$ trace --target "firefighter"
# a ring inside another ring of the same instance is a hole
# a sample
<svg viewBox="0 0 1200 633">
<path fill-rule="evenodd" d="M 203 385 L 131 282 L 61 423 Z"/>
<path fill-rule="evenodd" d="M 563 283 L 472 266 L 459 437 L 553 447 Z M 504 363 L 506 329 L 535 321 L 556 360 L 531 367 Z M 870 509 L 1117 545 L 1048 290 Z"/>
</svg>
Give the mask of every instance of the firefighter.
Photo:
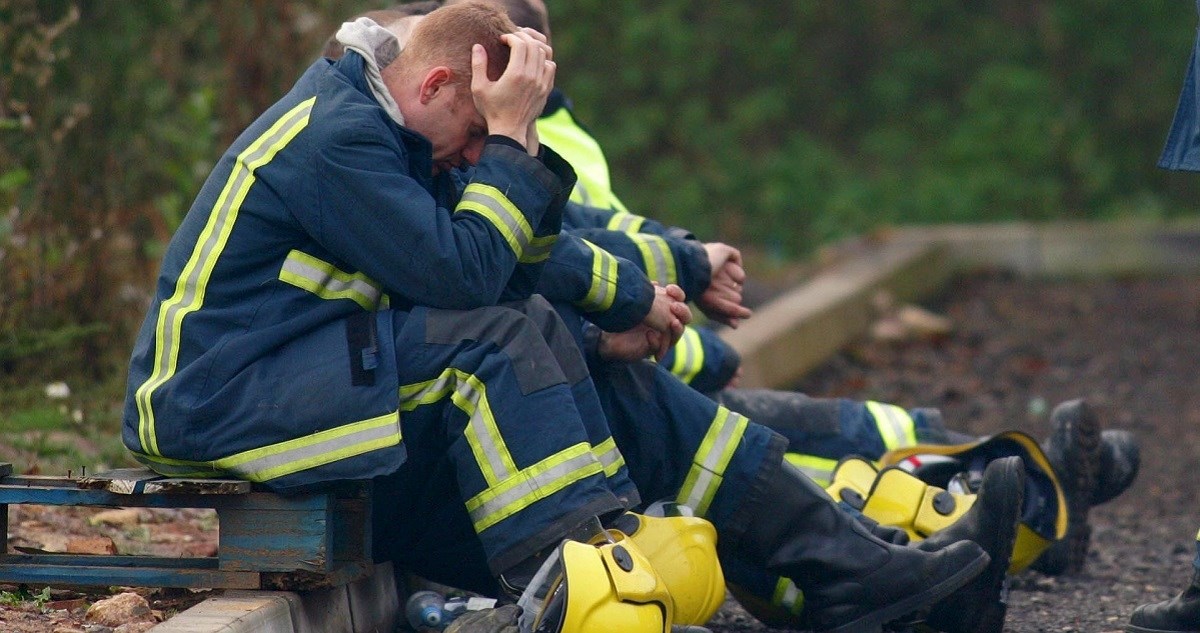
<svg viewBox="0 0 1200 633">
<path fill-rule="evenodd" d="M 1178 171 L 1200 172 L 1200 138 L 1197 134 L 1200 123 L 1200 35 L 1198 34 L 1192 52 L 1172 125 L 1168 133 L 1164 149 L 1157 164 L 1160 168 Z M 1126 628 L 1130 632 L 1137 633 L 1200 632 L 1200 533 L 1198 533 L 1190 583 L 1175 596 L 1158 603 L 1142 605 L 1135 609 Z M 1200 0 L 1196 0 L 1197 11 L 1200 12 Z"/>
<path fill-rule="evenodd" d="M 981 573 L 991 557 L 974 541 L 956 540 L 935 551 L 897 546 L 877 538 L 808 479 L 783 463 L 784 439 L 689 388 L 658 364 L 638 359 L 669 349 L 691 317 L 679 286 L 652 286 L 648 313 L 626 331 L 605 332 L 568 306 L 553 306 L 533 294 L 559 238 L 562 208 L 575 180 L 570 166 L 538 140 L 534 122 L 554 81 L 555 66 L 545 37 L 516 27 L 499 11 L 481 2 L 437 9 L 415 26 L 403 51 L 391 33 L 368 20 L 348 24 L 338 39 L 352 51 L 336 62 L 321 59 L 235 141 L 213 170 L 165 253 L 156 293 L 132 354 L 122 439 L 138 459 L 165 476 L 236 476 L 283 493 L 372 478 L 392 555 L 434 578 L 465 587 L 487 583 L 514 593 L 530 589 L 551 560 L 559 560 L 536 623 L 539 630 L 571 633 L 588 630 L 671 631 L 675 600 L 636 543 L 622 537 L 614 522 L 646 498 L 674 497 L 711 523 L 722 541 L 755 566 L 796 580 L 808 599 L 814 631 L 878 631 L 884 623 L 949 599 L 968 608 L 983 596 L 957 593 Z M 450 172 L 464 163 L 475 166 L 461 192 Z"/>
<path fill-rule="evenodd" d="M 956 463 L 966 470 L 968 460 L 983 454 L 997 456 L 992 447 L 999 445 L 1025 457 L 1031 490 L 1025 497 L 1024 522 L 1028 529 L 1019 550 L 1023 563 L 1051 575 L 1081 571 L 1089 544 L 1088 510 L 1117 496 L 1133 482 L 1139 466 L 1138 443 L 1129 431 L 1101 429 L 1095 413 L 1080 400 L 1057 405 L 1051 417 L 1051 432 L 1039 447 L 999 438 L 977 438 L 947 430 L 937 409 L 920 408 L 908 410 L 888 403 L 810 397 L 800 393 L 772 390 L 727 388 L 740 359 L 710 328 L 689 328 L 663 363 L 683 379 L 730 408 L 774 429 L 789 440 L 787 459 L 819 483 L 828 484 L 833 467 L 848 454 L 879 460 L 889 452 L 905 449 L 913 455 L 925 445 L 955 445 Z M 700 308 L 720 321 L 734 326 L 750 314 L 735 311 L 729 304 L 740 304 L 745 273 L 737 250 L 722 244 L 702 244 L 691 233 L 631 213 L 612 191 L 607 164 L 601 147 L 578 122 L 565 95 L 555 89 L 537 123 L 541 139 L 562 151 L 580 176 L 571 199 L 589 206 L 567 205 L 565 220 L 574 235 L 582 236 L 609 252 L 634 262 L 660 283 L 681 283 L 689 296 L 700 296 Z M 500 2 L 518 23 L 549 35 L 550 25 L 545 5 L 539 0 L 507 0 Z M 1050 477 L 1039 470 L 1030 450 L 1049 463 Z M 1069 516 L 1066 527 L 1060 529 L 1060 516 Z M 539 292 L 555 292 L 543 286 Z"/>
</svg>

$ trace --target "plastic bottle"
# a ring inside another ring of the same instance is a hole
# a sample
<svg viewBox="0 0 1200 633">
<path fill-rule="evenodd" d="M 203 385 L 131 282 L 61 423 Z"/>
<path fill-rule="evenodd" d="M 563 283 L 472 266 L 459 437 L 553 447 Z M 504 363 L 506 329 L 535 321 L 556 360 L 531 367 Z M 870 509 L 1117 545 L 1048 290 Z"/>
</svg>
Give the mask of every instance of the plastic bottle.
<svg viewBox="0 0 1200 633">
<path fill-rule="evenodd" d="M 409 624 L 413 629 L 418 631 L 426 629 L 443 629 L 448 623 L 444 607 L 446 602 L 444 597 L 437 592 L 425 590 L 413 593 L 406 602 L 405 614 Z"/>
</svg>

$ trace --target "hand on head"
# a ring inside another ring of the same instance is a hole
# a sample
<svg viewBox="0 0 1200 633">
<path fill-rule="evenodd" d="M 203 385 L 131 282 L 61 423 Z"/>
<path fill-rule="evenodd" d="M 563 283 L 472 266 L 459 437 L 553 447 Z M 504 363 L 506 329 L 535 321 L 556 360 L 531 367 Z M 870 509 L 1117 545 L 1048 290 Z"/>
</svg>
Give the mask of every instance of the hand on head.
<svg viewBox="0 0 1200 633">
<path fill-rule="evenodd" d="M 545 105 L 546 100 L 554 84 L 556 65 L 553 59 L 553 52 L 544 35 L 526 27 L 515 32 L 502 36 L 501 40 L 510 48 L 509 62 L 501 76 L 493 82 L 487 75 L 487 52 L 481 44 L 474 45 L 472 51 L 472 77 L 471 88 L 475 106 L 487 123 L 489 134 L 499 134 L 518 140 L 532 155 L 538 151 L 536 135 L 531 138 L 530 131 Z"/>
</svg>

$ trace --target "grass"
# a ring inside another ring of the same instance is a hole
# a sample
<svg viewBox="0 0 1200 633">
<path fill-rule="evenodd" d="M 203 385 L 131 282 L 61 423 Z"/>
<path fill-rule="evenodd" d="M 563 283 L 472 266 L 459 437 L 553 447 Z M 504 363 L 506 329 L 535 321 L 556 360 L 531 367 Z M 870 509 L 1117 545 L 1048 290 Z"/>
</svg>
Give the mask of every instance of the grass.
<svg viewBox="0 0 1200 633">
<path fill-rule="evenodd" d="M 50 587 L 44 587 L 39 593 L 34 593 L 25 586 L 22 586 L 13 591 L 0 591 L 0 605 L 5 606 L 20 606 L 31 603 L 39 609 L 44 608 L 51 598 L 51 594 Z"/>
<path fill-rule="evenodd" d="M 11 462 L 15 472 L 59 475 L 84 471 L 93 472 L 118 467 L 134 465 L 120 440 L 123 385 L 111 384 L 72 388 L 69 396 L 52 398 L 42 386 L 8 387 L 0 391 L 0 462 Z"/>
</svg>

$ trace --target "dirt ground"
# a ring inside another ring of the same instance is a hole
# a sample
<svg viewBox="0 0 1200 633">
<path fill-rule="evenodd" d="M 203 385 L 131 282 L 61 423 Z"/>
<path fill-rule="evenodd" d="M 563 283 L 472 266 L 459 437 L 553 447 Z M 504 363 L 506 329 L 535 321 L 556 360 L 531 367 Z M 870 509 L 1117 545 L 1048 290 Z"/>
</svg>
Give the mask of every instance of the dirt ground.
<svg viewBox="0 0 1200 633">
<path fill-rule="evenodd" d="M 1028 282 L 997 276 L 971 277 L 951 287 L 941 301 L 928 306 L 953 320 L 956 330 L 943 340 L 892 344 L 863 341 L 809 375 L 797 389 L 810 394 L 878 400 L 908 406 L 939 406 L 950 427 L 982 435 L 1013 427 L 1044 438 L 1050 409 L 1060 401 L 1081 396 L 1096 407 L 1107 427 L 1131 428 L 1141 439 L 1142 468 L 1136 483 L 1123 496 L 1091 511 L 1092 546 L 1084 573 L 1073 577 L 1049 577 L 1027 570 L 1012 579 L 1006 632 L 1019 633 L 1067 632 L 1100 633 L 1120 631 L 1137 604 L 1165 599 L 1177 593 L 1190 577 L 1195 535 L 1200 525 L 1200 483 L 1192 471 L 1200 459 L 1200 279 L 1117 280 L 1090 282 Z M 714 631 L 770 630 L 743 619 L 736 605 L 727 607 Z"/>
<path fill-rule="evenodd" d="M 907 406 L 940 406 L 950 427 L 980 435 L 1013 427 L 1044 436 L 1050 409 L 1059 401 L 1082 396 L 1098 409 L 1107 426 L 1133 429 L 1142 441 L 1142 472 L 1126 495 L 1091 511 L 1093 548 L 1082 576 L 1050 578 L 1029 570 L 1013 578 L 1007 630 L 1014 633 L 1072 632 L 1099 633 L 1120 631 L 1136 604 L 1164 599 L 1177 592 L 1189 576 L 1193 542 L 1200 520 L 1194 500 L 1200 496 L 1200 484 L 1190 471 L 1200 458 L 1200 286 L 1200 279 L 1033 282 L 996 276 L 976 276 L 952 286 L 942 300 L 926 306 L 954 321 L 954 333 L 938 340 L 896 343 L 864 342 L 853 346 L 810 375 L 798 388 L 810 394 L 880 400 Z M 15 512 L 10 520 L 9 547 L 66 548 L 65 535 L 99 535 L 111 538 L 118 551 L 204 551 L 216 542 L 211 518 L 200 515 L 144 513 L 117 525 L 94 521 L 80 511 Z M 103 596 L 56 591 L 47 607 L 0 607 L 0 631 L 27 632 L 84 631 L 82 616 L 87 603 Z M 710 626 L 717 633 L 772 630 L 754 622 L 731 600 Z M 151 606 L 168 614 L 205 596 L 188 592 L 160 592 L 150 595 Z"/>
</svg>

